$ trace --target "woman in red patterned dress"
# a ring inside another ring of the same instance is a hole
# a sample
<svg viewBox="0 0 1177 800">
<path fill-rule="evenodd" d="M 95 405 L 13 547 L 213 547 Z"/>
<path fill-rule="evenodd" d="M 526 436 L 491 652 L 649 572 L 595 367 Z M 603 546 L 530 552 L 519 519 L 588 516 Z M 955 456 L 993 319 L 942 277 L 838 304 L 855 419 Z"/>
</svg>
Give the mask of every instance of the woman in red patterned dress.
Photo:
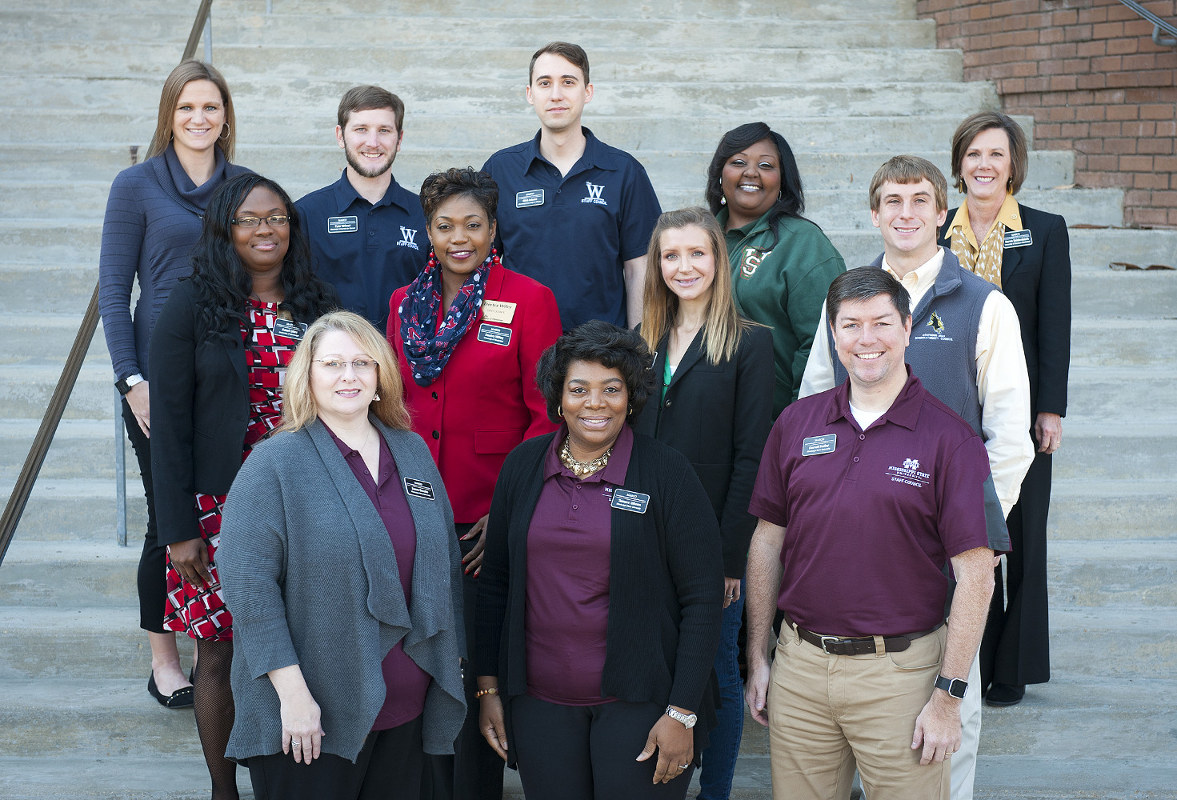
<svg viewBox="0 0 1177 800">
<path fill-rule="evenodd" d="M 234 714 L 229 678 L 232 650 L 232 621 L 222 597 L 215 561 L 223 499 L 250 448 L 281 423 L 281 388 L 285 369 L 308 324 L 337 305 L 334 290 L 312 273 L 308 243 L 288 195 L 274 182 L 252 173 L 227 180 L 211 198 L 193 257 L 194 273 L 176 286 L 159 316 L 149 350 L 156 366 L 150 388 L 153 417 L 152 465 L 161 543 L 168 547 L 165 629 L 185 632 L 197 642 L 198 663 L 194 683 L 196 721 L 211 777 L 213 800 L 237 800 L 235 765 L 223 757 Z"/>
</svg>

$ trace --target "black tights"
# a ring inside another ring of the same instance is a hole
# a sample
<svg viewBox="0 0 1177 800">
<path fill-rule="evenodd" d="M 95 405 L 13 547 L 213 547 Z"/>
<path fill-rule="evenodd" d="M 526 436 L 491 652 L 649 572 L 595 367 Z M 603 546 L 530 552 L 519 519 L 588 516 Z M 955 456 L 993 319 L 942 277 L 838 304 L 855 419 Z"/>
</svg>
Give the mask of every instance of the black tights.
<svg viewBox="0 0 1177 800">
<path fill-rule="evenodd" d="M 225 758 L 227 744 L 234 720 L 234 707 L 230 682 L 230 671 L 233 649 L 232 641 L 217 641 L 197 640 L 198 656 L 194 685 L 194 709 L 199 735 L 212 782 L 212 800 L 238 800 L 235 763 Z"/>
</svg>

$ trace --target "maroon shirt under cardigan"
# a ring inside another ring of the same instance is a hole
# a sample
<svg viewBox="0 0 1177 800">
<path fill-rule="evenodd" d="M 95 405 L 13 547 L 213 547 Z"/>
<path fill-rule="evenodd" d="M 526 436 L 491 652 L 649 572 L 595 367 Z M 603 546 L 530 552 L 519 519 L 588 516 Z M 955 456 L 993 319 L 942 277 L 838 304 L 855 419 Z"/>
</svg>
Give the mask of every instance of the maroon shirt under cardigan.
<svg viewBox="0 0 1177 800">
<path fill-rule="evenodd" d="M 527 535 L 526 615 L 525 620 L 528 695 L 560 705 L 583 706 L 612 702 L 615 698 L 602 696 L 602 676 L 605 663 L 609 598 L 612 491 L 624 483 L 635 437 L 629 425 L 622 426 L 607 467 L 581 480 L 559 460 L 559 451 L 568 434 L 566 426 L 560 427 L 544 460 L 544 480 Z"/>
<path fill-rule="evenodd" d="M 324 425 L 344 457 L 346 462 L 374 505 L 389 535 L 395 554 L 402 588 L 407 604 L 411 603 L 411 587 L 416 545 L 416 531 L 411 513 L 401 487 L 400 475 L 385 439 L 376 432 L 380 447 L 379 452 L 378 481 L 373 479 L 360 453 L 346 444 L 328 427 Z M 382 672 L 386 688 L 385 701 L 372 727 L 374 731 L 390 729 L 414 720 L 423 713 L 430 676 L 405 654 L 402 641 L 398 641 L 382 661 Z"/>
</svg>

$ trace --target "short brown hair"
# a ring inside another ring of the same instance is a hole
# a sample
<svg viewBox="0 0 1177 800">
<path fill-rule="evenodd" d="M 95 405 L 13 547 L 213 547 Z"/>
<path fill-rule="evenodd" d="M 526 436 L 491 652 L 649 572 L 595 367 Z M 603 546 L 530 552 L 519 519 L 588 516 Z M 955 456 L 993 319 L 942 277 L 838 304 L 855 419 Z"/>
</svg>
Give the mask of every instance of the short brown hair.
<svg viewBox="0 0 1177 800">
<path fill-rule="evenodd" d="M 878 169 L 872 179 L 869 190 L 870 209 L 878 212 L 881 202 L 881 193 L 883 184 L 889 182 L 900 184 L 915 184 L 927 179 L 932 185 L 937 212 L 947 211 L 947 182 L 942 173 L 934 164 L 923 158 L 910 155 L 899 155 L 891 158 Z"/>
<path fill-rule="evenodd" d="M 969 117 L 962 122 L 954 134 L 952 141 L 952 176 L 955 188 L 961 193 L 965 193 L 966 189 L 960 173 L 964 156 L 975 138 L 985 130 L 998 129 L 1005 131 L 1009 140 L 1009 153 L 1011 173 L 1007 190 L 1012 194 L 1016 194 L 1023 184 L 1028 171 L 1028 150 L 1026 138 L 1021 126 L 1009 116 L 996 111 L 983 111 Z"/>
<path fill-rule="evenodd" d="M 530 61 L 528 85 L 530 85 L 534 76 L 534 70 L 536 62 L 541 55 L 552 54 L 563 57 L 582 71 L 585 85 L 590 84 L 589 60 L 586 52 L 580 45 L 559 41 L 554 41 L 545 45 L 534 53 Z"/>
<path fill-rule="evenodd" d="M 145 158 L 150 158 L 164 152 L 172 138 L 174 117 L 179 96 L 187 84 L 194 81 L 206 80 L 215 84 L 220 92 L 224 108 L 225 126 L 215 144 L 221 150 L 227 161 L 232 161 L 234 156 L 236 128 L 234 110 L 230 92 L 226 81 L 222 74 L 212 65 L 193 59 L 184 61 L 175 67 L 166 79 L 161 92 L 156 128 Z"/>
<path fill-rule="evenodd" d="M 380 87 L 372 85 L 361 85 L 349 89 L 344 95 L 340 102 L 337 113 L 337 121 L 340 128 L 345 128 L 352 112 L 388 108 L 393 111 L 396 121 L 396 127 L 398 135 L 403 131 L 404 103 L 398 96 Z"/>
</svg>

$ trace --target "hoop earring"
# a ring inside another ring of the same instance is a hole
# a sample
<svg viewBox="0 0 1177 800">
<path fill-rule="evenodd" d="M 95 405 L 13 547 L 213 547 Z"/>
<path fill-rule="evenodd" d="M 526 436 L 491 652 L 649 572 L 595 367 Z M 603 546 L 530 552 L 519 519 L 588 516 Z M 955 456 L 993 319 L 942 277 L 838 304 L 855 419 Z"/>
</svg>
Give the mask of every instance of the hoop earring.
<svg viewBox="0 0 1177 800">
<path fill-rule="evenodd" d="M 627 416 L 632 416 L 633 412 L 633 408 L 632 404 L 628 404 Z"/>
<path fill-rule="evenodd" d="M 230 138 L 230 133 L 231 129 L 228 123 L 224 123 L 222 132 L 218 139 L 226 141 Z"/>
<path fill-rule="evenodd" d="M 557 408 L 557 416 L 563 418 L 564 414 L 561 403 Z"/>
</svg>

